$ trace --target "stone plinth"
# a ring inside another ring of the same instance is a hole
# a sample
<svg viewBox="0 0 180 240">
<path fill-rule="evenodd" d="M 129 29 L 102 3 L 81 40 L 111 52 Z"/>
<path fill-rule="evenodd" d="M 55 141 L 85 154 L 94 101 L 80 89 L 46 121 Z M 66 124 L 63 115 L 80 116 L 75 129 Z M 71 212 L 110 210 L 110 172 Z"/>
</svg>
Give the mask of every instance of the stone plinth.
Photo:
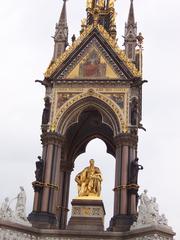
<svg viewBox="0 0 180 240">
<path fill-rule="evenodd" d="M 80 199 L 76 199 L 72 200 L 72 215 L 69 221 L 67 229 L 70 230 L 92 231 L 104 231 L 104 221 L 105 211 L 103 202 L 99 199 L 89 199 L 84 198 Z"/>
<path fill-rule="evenodd" d="M 28 219 L 31 223 L 33 227 L 43 228 L 45 229 L 56 228 L 57 222 L 56 216 L 54 214 L 43 212 L 33 212 L 29 214 Z"/>
<path fill-rule="evenodd" d="M 41 229 L 20 225 L 15 223 L 6 222 L 0 220 L 0 239 L 3 240 L 7 239 L 10 240 L 14 239 L 21 240 L 46 240 L 44 239 L 53 240 L 80 240 L 78 239 L 86 240 L 90 240 L 94 239 L 101 240 L 139 240 L 173 240 L 175 233 L 170 229 L 157 225 L 153 225 L 146 227 L 126 232 L 116 232 L 86 231 L 80 230 L 82 231 L 64 230 L 51 229 L 47 230 Z"/>
</svg>

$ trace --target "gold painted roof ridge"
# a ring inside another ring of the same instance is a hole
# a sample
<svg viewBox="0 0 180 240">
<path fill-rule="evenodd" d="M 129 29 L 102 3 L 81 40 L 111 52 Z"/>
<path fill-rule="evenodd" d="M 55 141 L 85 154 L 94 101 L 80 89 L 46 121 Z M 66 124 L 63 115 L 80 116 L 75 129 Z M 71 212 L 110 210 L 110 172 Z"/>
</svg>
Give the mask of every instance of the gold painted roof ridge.
<svg viewBox="0 0 180 240">
<path fill-rule="evenodd" d="M 77 39 L 72 44 L 66 51 L 57 58 L 54 62 L 50 64 L 46 71 L 44 75 L 46 78 L 50 77 L 56 70 L 70 55 L 80 44 L 88 35 L 94 28 L 97 28 L 101 34 L 108 43 L 112 48 L 112 49 L 118 56 L 128 68 L 131 72 L 134 77 L 141 77 L 141 73 L 126 55 L 123 50 L 120 49 L 118 45 L 116 40 L 112 38 L 102 25 L 92 26 L 94 25 L 89 25 Z"/>
</svg>

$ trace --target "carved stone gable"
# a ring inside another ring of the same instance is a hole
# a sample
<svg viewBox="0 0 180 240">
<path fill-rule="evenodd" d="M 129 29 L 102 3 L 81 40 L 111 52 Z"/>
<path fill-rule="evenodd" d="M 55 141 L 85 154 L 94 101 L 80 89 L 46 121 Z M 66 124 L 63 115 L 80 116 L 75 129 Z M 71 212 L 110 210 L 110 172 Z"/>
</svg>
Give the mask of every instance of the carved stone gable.
<svg viewBox="0 0 180 240">
<path fill-rule="evenodd" d="M 106 50 L 95 37 L 86 46 L 86 47 L 81 50 L 70 62 L 65 69 L 56 76 L 56 79 L 127 79 L 127 77 L 119 67 L 114 61 L 110 55 L 108 54 Z"/>
</svg>

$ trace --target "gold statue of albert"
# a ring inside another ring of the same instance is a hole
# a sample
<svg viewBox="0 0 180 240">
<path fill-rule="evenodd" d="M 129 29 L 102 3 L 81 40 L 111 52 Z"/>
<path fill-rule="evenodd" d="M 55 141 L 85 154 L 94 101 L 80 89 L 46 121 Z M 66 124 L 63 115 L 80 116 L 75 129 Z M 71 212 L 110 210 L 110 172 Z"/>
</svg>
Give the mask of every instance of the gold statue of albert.
<svg viewBox="0 0 180 240">
<path fill-rule="evenodd" d="M 79 173 L 75 178 L 76 183 L 77 181 L 78 189 L 78 196 L 81 197 L 100 197 L 101 191 L 101 190 L 102 175 L 99 168 L 94 166 L 94 161 L 92 158 L 89 162 L 90 164 L 88 167 L 84 168 L 84 170 Z"/>
</svg>

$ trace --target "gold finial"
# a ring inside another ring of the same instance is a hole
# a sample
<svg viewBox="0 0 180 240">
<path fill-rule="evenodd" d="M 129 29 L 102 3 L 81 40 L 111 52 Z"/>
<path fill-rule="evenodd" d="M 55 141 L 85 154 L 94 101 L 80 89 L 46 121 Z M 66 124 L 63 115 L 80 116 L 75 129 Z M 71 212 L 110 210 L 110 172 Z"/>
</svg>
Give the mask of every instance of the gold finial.
<svg viewBox="0 0 180 240">
<path fill-rule="evenodd" d="M 116 25 L 116 20 L 115 22 L 117 14 L 118 13 L 114 12 L 111 19 L 111 25 L 114 25 L 112 26 Z"/>
<path fill-rule="evenodd" d="M 85 18 L 84 17 L 81 21 L 81 29 L 80 34 L 82 34 L 86 28 L 87 26 L 87 19 Z"/>
<path fill-rule="evenodd" d="M 81 26 L 84 27 L 85 27 L 87 23 L 87 19 L 85 18 L 84 17 L 81 21 Z"/>
<path fill-rule="evenodd" d="M 114 3 L 115 5 L 116 0 L 109 0 L 109 8 L 114 8 Z"/>
<path fill-rule="evenodd" d="M 104 0 L 100 0 L 97 2 L 97 6 L 100 8 L 104 8 L 105 3 Z"/>
<path fill-rule="evenodd" d="M 95 8 L 93 14 L 94 26 L 97 26 L 98 24 L 99 18 L 100 16 L 99 15 L 100 11 L 99 8 Z"/>
<path fill-rule="evenodd" d="M 92 8 L 92 0 L 87 0 L 87 4 L 86 2 L 87 8 Z"/>
</svg>

